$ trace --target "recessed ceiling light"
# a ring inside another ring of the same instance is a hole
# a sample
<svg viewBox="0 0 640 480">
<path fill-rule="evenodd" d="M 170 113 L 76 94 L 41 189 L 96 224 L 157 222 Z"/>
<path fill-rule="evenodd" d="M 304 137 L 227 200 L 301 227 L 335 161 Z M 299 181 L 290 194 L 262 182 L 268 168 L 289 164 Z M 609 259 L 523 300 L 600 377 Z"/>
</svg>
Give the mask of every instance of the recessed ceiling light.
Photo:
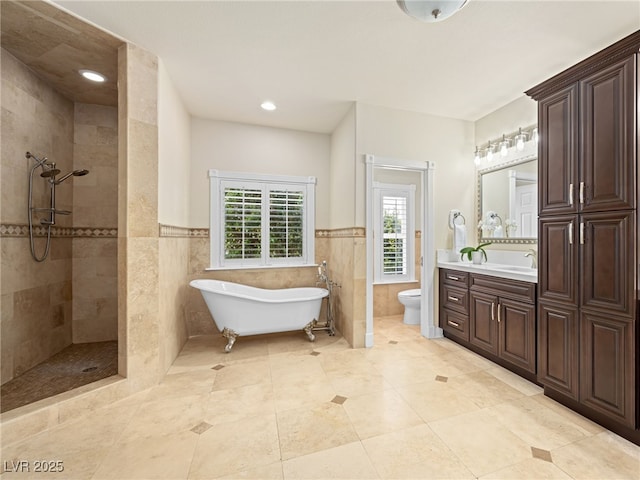
<svg viewBox="0 0 640 480">
<path fill-rule="evenodd" d="M 106 77 L 103 75 L 97 72 L 90 70 L 84 69 L 79 70 L 79 72 L 83 77 L 94 82 L 102 82 L 106 81 Z"/>
<path fill-rule="evenodd" d="M 261 108 L 265 110 L 270 111 L 276 110 L 277 107 L 276 106 L 273 102 L 269 101 L 266 101 L 261 104 Z"/>
</svg>

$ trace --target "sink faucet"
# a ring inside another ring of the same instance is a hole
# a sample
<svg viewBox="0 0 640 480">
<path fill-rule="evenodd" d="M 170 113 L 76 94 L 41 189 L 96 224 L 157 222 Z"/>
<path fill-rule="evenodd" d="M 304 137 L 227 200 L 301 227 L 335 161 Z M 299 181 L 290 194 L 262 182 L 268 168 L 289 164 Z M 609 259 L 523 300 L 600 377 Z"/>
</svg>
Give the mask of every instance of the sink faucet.
<svg viewBox="0 0 640 480">
<path fill-rule="evenodd" d="M 524 257 L 531 257 L 532 265 L 531 263 L 531 268 L 536 269 L 537 269 L 538 265 L 537 264 L 537 252 L 533 249 L 529 249 L 527 253 L 525 253 Z"/>
</svg>

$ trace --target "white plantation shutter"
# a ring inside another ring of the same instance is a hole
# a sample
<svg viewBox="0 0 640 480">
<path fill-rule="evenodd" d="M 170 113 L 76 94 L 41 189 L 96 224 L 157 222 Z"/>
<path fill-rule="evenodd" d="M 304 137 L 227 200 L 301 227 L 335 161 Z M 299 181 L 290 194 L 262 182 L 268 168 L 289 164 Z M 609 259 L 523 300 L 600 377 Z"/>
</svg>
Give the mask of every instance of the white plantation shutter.
<svg viewBox="0 0 640 480">
<path fill-rule="evenodd" d="M 262 191 L 258 189 L 237 187 L 226 187 L 224 191 L 224 246 L 226 259 L 243 259 L 260 258 L 262 251 L 261 243 L 262 215 Z"/>
<path fill-rule="evenodd" d="M 414 265 L 415 251 L 415 229 L 414 225 L 415 207 L 415 185 L 399 185 L 374 183 L 374 200 L 375 204 L 374 213 L 375 218 L 374 245 L 375 281 L 379 283 L 405 282 L 415 280 L 415 269 Z"/>
<path fill-rule="evenodd" d="M 407 275 L 407 270 L 407 197 L 391 196 L 382 195 L 383 221 L 383 275 Z"/>
<path fill-rule="evenodd" d="M 304 212 L 304 191 L 271 190 L 269 193 L 270 203 L 269 215 L 270 223 L 270 231 L 269 235 L 270 245 L 270 252 L 269 254 L 271 258 L 301 258 L 303 254 Z"/>
<path fill-rule="evenodd" d="M 304 265 L 313 262 L 315 229 L 314 223 L 315 177 L 300 177 L 246 174 L 210 170 L 209 174 L 211 186 L 211 268 L 239 268 L 243 267 Z"/>
</svg>

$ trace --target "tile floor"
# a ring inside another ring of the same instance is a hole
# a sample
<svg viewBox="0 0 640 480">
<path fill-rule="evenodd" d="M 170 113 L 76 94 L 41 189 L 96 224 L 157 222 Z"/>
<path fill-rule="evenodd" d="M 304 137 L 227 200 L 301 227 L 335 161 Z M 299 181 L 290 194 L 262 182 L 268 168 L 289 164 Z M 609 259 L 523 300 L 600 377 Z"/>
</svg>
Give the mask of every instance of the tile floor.
<svg viewBox="0 0 640 480">
<path fill-rule="evenodd" d="M 540 388 L 447 340 L 425 340 L 416 328 L 403 325 L 399 316 L 376 319 L 374 349 L 350 349 L 343 339 L 319 332 L 313 345 L 302 332 L 239 339 L 230 354 L 221 353 L 225 342 L 220 336 L 191 338 L 160 385 L 94 412 L 90 418 L 69 422 L 15 445 L 3 446 L 2 461 L 5 471 L 1 478 L 128 479 L 337 479 L 474 479 L 640 479 L 640 448 L 543 396 Z M 16 460 L 50 460 L 63 462 L 63 474 L 19 473 L 10 470 Z"/>
</svg>

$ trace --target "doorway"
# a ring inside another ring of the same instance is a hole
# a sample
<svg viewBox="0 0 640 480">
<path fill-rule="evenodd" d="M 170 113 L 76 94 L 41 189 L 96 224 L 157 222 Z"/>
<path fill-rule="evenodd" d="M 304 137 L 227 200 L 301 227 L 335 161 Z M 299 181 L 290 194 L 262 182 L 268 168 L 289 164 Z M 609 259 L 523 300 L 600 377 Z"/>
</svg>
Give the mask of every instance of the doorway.
<svg viewBox="0 0 640 480">
<path fill-rule="evenodd" d="M 433 207 L 433 175 L 435 166 L 433 162 L 407 160 L 381 157 L 372 155 L 365 155 L 366 171 L 366 314 L 365 347 L 372 347 L 374 343 L 374 286 L 376 278 L 376 241 L 374 232 L 376 228 L 375 182 L 381 178 L 414 178 L 416 186 L 416 228 L 423 233 L 416 240 L 419 244 L 420 258 L 417 259 L 419 273 L 414 280 L 419 281 L 421 293 L 420 335 L 429 338 L 442 337 L 442 330 L 435 325 L 434 299 L 435 251 L 433 231 L 434 214 Z"/>
</svg>

